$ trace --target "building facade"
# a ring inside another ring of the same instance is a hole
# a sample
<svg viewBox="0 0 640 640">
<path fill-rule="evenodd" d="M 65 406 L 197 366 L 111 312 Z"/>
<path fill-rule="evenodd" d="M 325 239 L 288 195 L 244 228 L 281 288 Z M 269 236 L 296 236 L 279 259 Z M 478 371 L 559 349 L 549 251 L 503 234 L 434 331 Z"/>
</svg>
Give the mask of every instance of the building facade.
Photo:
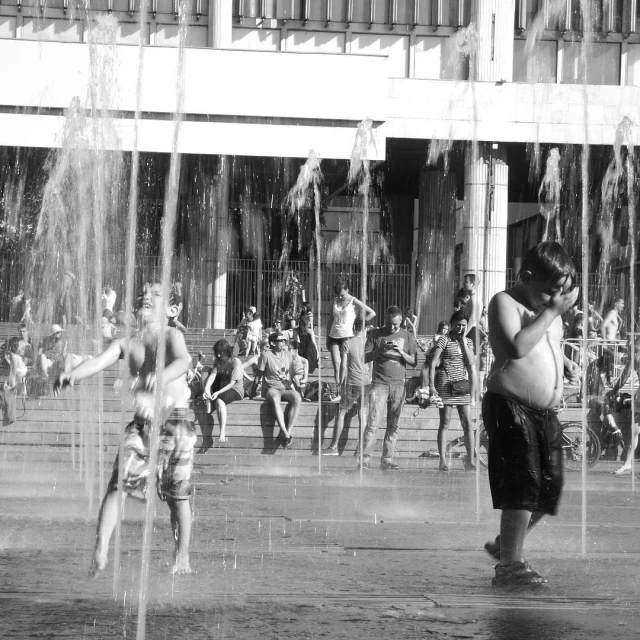
<svg viewBox="0 0 640 640">
<path fill-rule="evenodd" d="M 359 259 L 366 244 L 372 278 L 364 292 L 379 305 L 398 302 L 418 307 L 421 333 L 430 333 L 449 312 L 460 273 L 477 272 L 485 301 L 504 286 L 528 247 L 544 237 L 560 237 L 578 258 L 582 247 L 576 221 L 580 214 L 580 149 L 591 148 L 593 185 L 602 179 L 623 121 L 640 122 L 640 11 L 637 0 L 314 0 L 148 0 L 103 0 L 77 4 L 66 0 L 0 0 L 0 119 L 0 148 L 52 150 L 63 146 L 70 107 L 77 100 L 85 112 L 107 118 L 115 134 L 99 138 L 99 147 L 144 154 L 149 166 L 173 152 L 184 156 L 181 197 L 176 253 L 191 307 L 190 323 L 203 326 L 233 325 L 238 309 L 252 301 L 277 313 L 274 291 L 284 282 L 280 270 L 304 272 L 310 297 L 320 268 L 314 256 L 310 205 L 293 222 L 285 211 L 288 193 L 311 149 L 323 160 L 321 264 L 325 263 L 325 285 L 339 272 L 350 271 L 357 283 Z M 367 243 L 362 242 L 363 193 L 345 182 L 359 124 L 370 119 L 373 136 L 360 151 L 371 167 L 373 187 L 368 201 Z M 552 201 L 543 186 L 553 149 L 559 149 L 563 195 Z M 625 243 L 615 241 L 607 256 L 607 268 L 626 257 Z M 96 98 L 96 69 L 111 69 L 101 101 Z M 150 209 L 161 209 L 162 193 L 147 197 Z M 595 237 L 589 252 L 596 264 L 602 251 Z M 5 186 L 19 173 L 5 162 Z M 629 138 L 636 145 L 637 128 L 630 127 Z M 627 204 L 619 201 L 613 208 L 619 213 Z"/>
</svg>

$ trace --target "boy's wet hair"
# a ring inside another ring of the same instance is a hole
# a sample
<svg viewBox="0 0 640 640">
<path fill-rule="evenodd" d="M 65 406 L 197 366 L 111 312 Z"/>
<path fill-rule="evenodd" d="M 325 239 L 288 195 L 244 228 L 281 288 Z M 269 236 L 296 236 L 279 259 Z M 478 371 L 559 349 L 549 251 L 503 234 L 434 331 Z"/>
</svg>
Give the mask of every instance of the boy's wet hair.
<svg viewBox="0 0 640 640">
<path fill-rule="evenodd" d="M 466 273 L 463 278 L 463 282 L 467 280 L 473 285 L 477 284 L 476 283 L 476 274 L 474 273 Z"/>
<path fill-rule="evenodd" d="M 525 272 L 530 272 L 532 276 L 542 281 L 551 283 L 558 280 L 563 277 L 570 277 L 572 286 L 576 286 L 576 269 L 574 264 L 570 257 L 561 245 L 556 242 L 551 241 L 547 242 L 542 242 L 530 249 L 527 253 L 523 261 L 519 276 L 521 279 Z"/>
<path fill-rule="evenodd" d="M 463 311 L 459 310 L 460 311 L 455 311 L 452 315 L 450 319 L 450 326 L 454 324 L 456 322 L 462 321 L 462 320 L 466 321 L 468 320 L 467 315 L 465 315 Z"/>
<path fill-rule="evenodd" d="M 161 283 L 157 282 L 145 282 L 138 290 L 136 296 L 134 307 L 134 311 L 140 308 L 142 304 L 142 300 L 147 289 L 157 285 L 161 287 Z M 169 289 L 169 295 L 168 306 L 177 306 L 178 302 L 175 289 L 172 285 Z"/>
<path fill-rule="evenodd" d="M 471 293 L 463 288 L 460 288 L 457 293 L 456 297 L 458 300 L 464 297 L 471 297 Z"/>
</svg>

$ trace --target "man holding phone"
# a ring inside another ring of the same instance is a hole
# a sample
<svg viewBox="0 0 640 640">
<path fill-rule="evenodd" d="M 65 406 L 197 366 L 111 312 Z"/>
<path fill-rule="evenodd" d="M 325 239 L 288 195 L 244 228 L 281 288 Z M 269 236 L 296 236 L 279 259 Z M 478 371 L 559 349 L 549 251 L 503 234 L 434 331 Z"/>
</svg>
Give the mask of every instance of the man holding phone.
<svg viewBox="0 0 640 640">
<path fill-rule="evenodd" d="M 363 438 L 363 452 L 360 464 L 363 469 L 368 469 L 385 405 L 387 409 L 387 425 L 382 452 L 381 469 L 388 471 L 400 468 L 393 460 L 399 425 L 399 420 L 405 399 L 405 387 L 406 365 L 415 366 L 417 361 L 415 336 L 410 332 L 401 328 L 403 316 L 401 309 L 395 305 L 386 310 L 384 327 L 369 332 L 365 348 L 365 362 L 373 362 L 372 384 L 369 399 L 369 409 L 367 423 Z"/>
</svg>

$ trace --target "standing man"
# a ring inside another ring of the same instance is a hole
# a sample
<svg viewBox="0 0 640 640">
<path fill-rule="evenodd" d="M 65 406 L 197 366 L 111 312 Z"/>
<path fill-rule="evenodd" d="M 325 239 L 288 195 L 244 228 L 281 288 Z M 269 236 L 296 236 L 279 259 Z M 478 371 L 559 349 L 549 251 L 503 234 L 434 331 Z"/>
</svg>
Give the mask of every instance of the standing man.
<svg viewBox="0 0 640 640">
<path fill-rule="evenodd" d="M 398 431 L 398 424 L 405 398 L 405 378 L 407 365 L 415 367 L 417 363 L 416 342 L 413 334 L 401 327 L 403 317 L 402 310 L 396 306 L 389 306 L 386 311 L 384 327 L 369 332 L 365 348 L 365 362 L 373 362 L 372 384 L 369 399 L 369 407 L 367 423 L 363 439 L 363 454 L 360 464 L 363 469 L 368 469 L 372 452 L 375 446 L 377 432 L 385 405 L 387 409 L 387 426 L 384 441 L 381 462 L 381 470 L 395 470 L 399 467 L 393 460 Z"/>
</svg>

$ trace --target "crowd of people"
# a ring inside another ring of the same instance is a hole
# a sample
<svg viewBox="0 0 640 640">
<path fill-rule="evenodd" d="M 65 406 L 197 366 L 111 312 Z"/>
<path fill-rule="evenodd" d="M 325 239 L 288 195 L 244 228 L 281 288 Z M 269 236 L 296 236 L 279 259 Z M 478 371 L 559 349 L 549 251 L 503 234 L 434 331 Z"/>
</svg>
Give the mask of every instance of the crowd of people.
<svg viewBox="0 0 640 640">
<path fill-rule="evenodd" d="M 481 398 L 483 419 L 489 442 L 489 479 L 494 507 L 502 511 L 499 535 L 484 548 L 496 560 L 494 583 L 499 586 L 537 586 L 547 582 L 522 559 L 526 533 L 546 514 L 556 514 L 562 490 L 562 452 L 557 411 L 563 397 L 563 379 L 577 383 L 581 365 L 561 350 L 566 328 L 580 326 L 575 266 L 559 243 L 548 242 L 535 246 L 525 257 L 517 284 L 493 297 L 487 308 L 481 304 L 475 274 L 466 275 L 450 319 L 441 322 L 431 345 L 425 345 L 416 334 L 417 319 L 410 309 L 388 306 L 380 327 L 367 327 L 376 317 L 375 311 L 350 294 L 348 281 L 340 278 L 335 285 L 331 324 L 326 343 L 333 373 L 330 393 L 325 397 L 323 388 L 309 384 L 309 376 L 320 364 L 311 306 L 301 301 L 294 314 L 265 329 L 255 306 L 245 310 L 233 344 L 224 338 L 215 344 L 210 372 L 192 364 L 179 319 L 181 298 L 174 288 L 167 299 L 160 284 L 145 284 L 135 303 L 137 332 L 128 346 L 122 337 L 113 336 L 103 352 L 81 361 L 70 359 L 63 338 L 64 329 L 56 324 L 39 353 L 30 355 L 47 374 L 57 368 L 54 394 L 126 357 L 135 383 L 134 420 L 126 427 L 122 466 L 117 459 L 100 512 L 92 570 L 96 574 L 106 567 L 108 546 L 117 518 L 116 491 L 120 485 L 129 496 L 147 497 L 151 474 L 148 465 L 150 421 L 156 418 L 161 426 L 156 487 L 160 498 L 168 503 L 175 537 L 174 572 L 190 573 L 189 557 L 191 476 L 196 432 L 188 383 L 197 378 L 207 409 L 218 417 L 221 443 L 226 441 L 228 408 L 245 397 L 260 398 L 272 406 L 282 448 L 291 447 L 301 403 L 319 396 L 339 406 L 329 446 L 314 453 L 337 457 L 347 412 L 357 410 L 362 436 L 354 454 L 359 468 L 365 471 L 370 467 L 385 412 L 386 422 L 379 467 L 386 473 L 399 469 L 395 454 L 403 406 L 407 400 L 407 369 L 417 368 L 419 348 L 427 354 L 419 379 L 421 386 L 412 396 L 439 409 L 438 451 L 440 472 L 449 471 L 446 455 L 447 434 L 454 406 L 461 420 L 467 453 L 465 465 L 469 471 L 477 468 L 470 406 Z M 624 300 L 618 299 L 600 321 L 589 307 L 603 341 L 621 335 Z M 640 366 L 639 343 L 617 381 L 608 380 L 616 393 Z M 165 341 L 164 371 L 157 378 L 156 361 L 161 335 Z M 635 424 L 624 467 L 629 470 L 639 431 Z M 105 312 L 112 312 L 116 296 L 105 288 Z M 162 378 L 162 401 L 158 406 L 153 398 L 158 378 Z M 21 348 L 14 339 L 9 354 Z"/>
</svg>

